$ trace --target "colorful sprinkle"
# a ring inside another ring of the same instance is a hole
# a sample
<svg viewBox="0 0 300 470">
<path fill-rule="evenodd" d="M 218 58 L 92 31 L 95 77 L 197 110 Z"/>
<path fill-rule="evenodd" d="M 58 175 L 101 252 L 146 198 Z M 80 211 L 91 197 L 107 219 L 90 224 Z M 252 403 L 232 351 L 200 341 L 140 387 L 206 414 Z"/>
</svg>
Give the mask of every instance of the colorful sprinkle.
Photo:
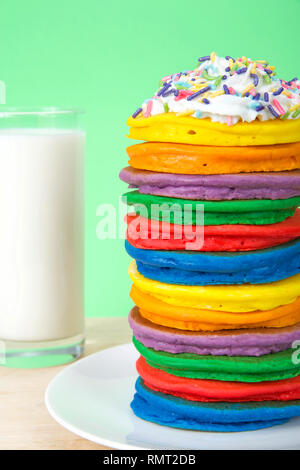
<svg viewBox="0 0 300 470">
<path fill-rule="evenodd" d="M 290 108 L 289 110 L 291 111 L 291 112 L 300 108 L 300 103 L 299 103 L 291 107 Z"/>
<path fill-rule="evenodd" d="M 220 84 L 222 80 L 222 76 L 220 76 L 215 80 L 214 85 L 216 87 L 218 87 Z"/>
<path fill-rule="evenodd" d="M 187 90 L 180 90 L 178 95 L 173 99 L 176 101 L 177 101 L 181 100 L 185 98 L 189 99 L 189 96 L 193 96 L 192 92 Z"/>
<path fill-rule="evenodd" d="M 263 80 L 266 81 L 264 82 L 268 84 L 272 83 L 272 81 L 270 77 L 266 74 L 264 75 L 263 76 Z"/>
<path fill-rule="evenodd" d="M 206 98 L 203 98 L 202 102 L 203 100 L 203 103 L 208 104 L 211 102 Z"/>
<path fill-rule="evenodd" d="M 177 90 L 179 87 L 184 88 L 190 88 L 192 85 L 187 82 L 179 81 L 178 81 L 175 86 L 176 86 Z"/>
<path fill-rule="evenodd" d="M 265 92 L 264 95 L 264 101 L 267 102 L 269 101 L 269 96 L 267 92 Z"/>
<path fill-rule="evenodd" d="M 168 90 L 164 90 L 161 94 L 162 97 L 166 97 L 171 95 L 172 94 L 176 94 L 174 93 L 178 91 L 175 89 L 166 89 Z"/>
<path fill-rule="evenodd" d="M 281 119 L 284 120 L 288 118 L 290 114 L 290 113 L 288 110 L 282 117 L 281 115 Z"/>
<path fill-rule="evenodd" d="M 151 100 L 150 99 L 147 103 L 146 111 L 144 113 L 144 117 L 146 118 L 150 117 L 152 108 L 153 106 L 153 101 Z"/>
<path fill-rule="evenodd" d="M 165 83 L 161 89 L 157 92 L 157 96 L 161 96 L 163 92 L 165 92 L 169 87 L 170 89 L 171 84 L 169 83 Z"/>
<path fill-rule="evenodd" d="M 251 84 L 247 86 L 242 92 L 242 94 L 244 94 L 248 92 L 252 89 L 253 89 L 255 85 L 253 84 Z"/>
<path fill-rule="evenodd" d="M 230 94 L 229 90 L 226 84 L 224 84 L 223 87 L 225 94 Z"/>
<path fill-rule="evenodd" d="M 186 89 L 191 87 L 193 85 L 191 85 L 187 83 L 185 85 L 181 85 L 175 84 L 176 89 L 181 90 L 186 90 Z"/>
<path fill-rule="evenodd" d="M 215 80 L 217 77 L 212 76 L 208 74 L 206 70 L 203 70 L 202 77 L 205 79 L 210 81 L 211 80 Z"/>
<path fill-rule="evenodd" d="M 242 74 L 246 72 L 247 71 L 247 67 L 243 67 L 237 70 L 237 74 Z"/>
<path fill-rule="evenodd" d="M 252 66 L 250 71 L 252 75 L 254 75 L 256 71 L 256 62 L 254 62 L 253 61 Z"/>
<path fill-rule="evenodd" d="M 282 88 L 284 87 L 280 87 L 279 89 L 273 92 L 273 95 L 276 96 L 280 95 L 284 89 Z"/>
<path fill-rule="evenodd" d="M 201 83 L 197 85 L 194 85 L 193 90 L 196 91 L 197 91 L 203 88 L 208 86 L 208 85 L 207 82 L 203 82 L 205 83 Z M 210 87 L 211 87 L 211 83 L 209 86 Z"/>
<path fill-rule="evenodd" d="M 141 107 L 137 109 L 132 115 L 133 118 L 135 118 L 141 113 L 143 109 Z"/>
<path fill-rule="evenodd" d="M 238 65 L 236 62 L 231 68 L 231 73 L 232 73 L 238 69 Z"/>
<path fill-rule="evenodd" d="M 298 109 L 292 114 L 292 118 L 297 118 L 300 114 L 300 109 Z"/>
<path fill-rule="evenodd" d="M 254 82 L 254 86 L 257 86 L 259 82 L 259 80 L 258 75 L 254 73 L 250 73 L 250 77 L 252 78 Z"/>
<path fill-rule="evenodd" d="M 203 62 L 209 60 L 210 60 L 210 56 L 202 56 L 204 57 L 200 57 L 198 60 L 198 62 Z"/>
<path fill-rule="evenodd" d="M 279 116 L 279 115 L 274 109 L 271 105 L 267 105 L 268 108 L 270 112 L 274 117 L 278 118 Z"/>
<path fill-rule="evenodd" d="M 204 93 L 210 90 L 210 86 L 203 88 L 195 93 L 187 97 L 188 102 L 189 101 L 192 100 L 198 96 L 199 96 Z"/>
<path fill-rule="evenodd" d="M 212 92 L 210 95 L 211 98 L 213 98 L 224 94 L 224 90 L 217 90 L 219 91 Z"/>
<path fill-rule="evenodd" d="M 263 110 L 264 108 L 264 106 L 262 105 L 260 105 L 256 107 L 256 111 L 259 112 Z"/>
<path fill-rule="evenodd" d="M 284 115 L 285 113 L 285 111 L 280 104 L 277 99 L 273 99 L 273 104 L 276 108 L 278 111 L 280 115 Z"/>
</svg>

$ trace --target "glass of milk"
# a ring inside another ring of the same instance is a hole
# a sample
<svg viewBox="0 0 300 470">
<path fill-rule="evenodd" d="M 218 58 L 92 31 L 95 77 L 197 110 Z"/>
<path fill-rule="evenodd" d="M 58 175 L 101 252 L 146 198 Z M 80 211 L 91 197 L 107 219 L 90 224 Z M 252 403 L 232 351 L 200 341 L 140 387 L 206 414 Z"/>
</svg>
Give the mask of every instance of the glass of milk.
<svg viewBox="0 0 300 470">
<path fill-rule="evenodd" d="M 0 107 L 0 364 L 12 367 L 39 367 L 68 363 L 83 353 L 84 331 L 84 173 L 85 134 L 80 125 L 81 110 L 46 108 L 36 109 L 17 109 Z"/>
</svg>

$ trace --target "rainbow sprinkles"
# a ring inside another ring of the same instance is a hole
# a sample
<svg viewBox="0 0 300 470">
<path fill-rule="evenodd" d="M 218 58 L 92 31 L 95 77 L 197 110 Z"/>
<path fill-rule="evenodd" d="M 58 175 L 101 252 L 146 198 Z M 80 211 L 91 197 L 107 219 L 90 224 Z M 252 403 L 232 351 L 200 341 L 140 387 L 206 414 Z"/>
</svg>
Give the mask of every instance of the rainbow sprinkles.
<svg viewBox="0 0 300 470">
<path fill-rule="evenodd" d="M 256 119 L 263 121 L 273 119 L 295 119 L 300 117 L 300 82 L 297 78 L 287 81 L 276 78 L 275 67 L 264 60 L 253 61 L 245 56 L 235 59 L 229 56 L 219 57 L 214 52 L 207 56 L 199 57 L 197 67 L 193 70 L 185 71 L 164 77 L 159 83 L 159 88 L 152 98 L 144 101 L 143 105 L 131 116 L 135 118 L 147 117 L 170 112 L 176 113 L 177 116 L 191 116 L 197 118 L 209 118 L 213 121 L 225 123 L 232 125 L 240 121 L 250 122 Z"/>
</svg>

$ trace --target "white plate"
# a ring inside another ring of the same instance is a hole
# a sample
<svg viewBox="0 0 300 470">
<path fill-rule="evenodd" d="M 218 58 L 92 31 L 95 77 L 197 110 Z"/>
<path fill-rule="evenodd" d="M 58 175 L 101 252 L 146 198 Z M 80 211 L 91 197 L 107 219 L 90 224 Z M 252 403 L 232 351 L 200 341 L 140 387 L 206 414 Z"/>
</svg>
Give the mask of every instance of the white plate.
<svg viewBox="0 0 300 470">
<path fill-rule="evenodd" d="M 235 433 L 223 433 L 188 431 L 170 428 L 147 422 L 136 418 L 129 406 L 134 392 L 134 384 L 137 376 L 135 368 L 135 362 L 138 356 L 132 344 L 127 344 L 101 351 L 76 362 L 67 367 L 56 376 L 49 385 L 46 391 L 46 405 L 53 418 L 65 428 L 78 435 L 93 442 L 117 449 L 160 449 L 164 450 L 213 449 L 300 449 L 300 418 L 294 418 L 289 423 L 264 430 Z"/>
</svg>

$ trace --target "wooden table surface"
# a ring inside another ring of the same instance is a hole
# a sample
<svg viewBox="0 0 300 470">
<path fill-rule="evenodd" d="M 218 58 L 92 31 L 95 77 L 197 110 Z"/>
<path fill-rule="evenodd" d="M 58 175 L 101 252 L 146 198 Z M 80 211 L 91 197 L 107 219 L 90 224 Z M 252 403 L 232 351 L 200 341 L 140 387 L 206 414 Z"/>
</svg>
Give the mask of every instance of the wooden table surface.
<svg viewBox="0 0 300 470">
<path fill-rule="evenodd" d="M 0 372 L 0 450 L 21 450 L 25 449 L 44 450 L 73 450 L 93 449 L 99 450 L 108 448 L 93 443 L 79 437 L 61 427 L 49 414 L 44 403 L 44 395 L 47 386 L 54 376 L 66 366 L 27 370 L 6 368 L 2 366 Z M 131 337 L 130 330 L 126 318 L 91 318 L 86 320 L 86 342 L 85 355 L 89 354 L 120 344 L 129 342 Z"/>
</svg>

